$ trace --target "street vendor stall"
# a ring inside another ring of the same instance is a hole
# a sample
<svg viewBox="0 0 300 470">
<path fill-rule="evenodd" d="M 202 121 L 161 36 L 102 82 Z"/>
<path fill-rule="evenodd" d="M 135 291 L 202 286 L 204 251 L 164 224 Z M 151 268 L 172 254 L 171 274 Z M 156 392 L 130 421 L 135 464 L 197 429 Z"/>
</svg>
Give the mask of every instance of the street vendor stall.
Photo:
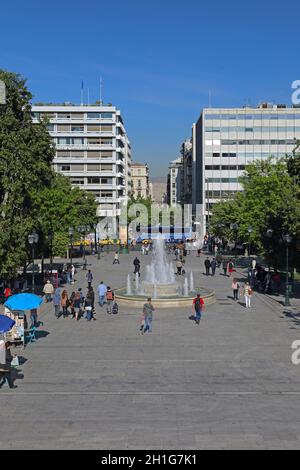
<svg viewBox="0 0 300 470">
<path fill-rule="evenodd" d="M 26 341 L 26 332 L 28 332 L 28 325 L 25 311 L 31 311 L 31 310 L 39 308 L 43 302 L 42 298 L 34 294 L 22 293 L 10 297 L 4 304 L 5 308 L 5 315 L 15 322 L 14 326 L 5 335 L 6 342 L 7 340 L 14 344 L 23 344 L 23 347 L 25 347 Z"/>
</svg>

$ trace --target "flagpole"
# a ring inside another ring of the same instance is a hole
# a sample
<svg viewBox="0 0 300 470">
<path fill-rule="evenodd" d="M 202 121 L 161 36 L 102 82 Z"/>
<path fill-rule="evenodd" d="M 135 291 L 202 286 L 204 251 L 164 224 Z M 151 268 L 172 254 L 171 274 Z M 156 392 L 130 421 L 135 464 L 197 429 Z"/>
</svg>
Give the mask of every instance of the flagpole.
<svg viewBox="0 0 300 470">
<path fill-rule="evenodd" d="M 84 84 L 83 86 L 83 81 L 82 79 L 81 86 L 81 106 L 83 106 L 83 88 Z"/>
</svg>

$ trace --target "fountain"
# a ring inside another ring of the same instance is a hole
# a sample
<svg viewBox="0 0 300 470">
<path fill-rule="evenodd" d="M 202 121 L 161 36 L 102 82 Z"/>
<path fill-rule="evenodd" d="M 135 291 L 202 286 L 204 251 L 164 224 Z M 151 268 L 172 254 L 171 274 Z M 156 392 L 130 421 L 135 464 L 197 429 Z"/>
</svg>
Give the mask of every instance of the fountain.
<svg viewBox="0 0 300 470">
<path fill-rule="evenodd" d="M 165 250 L 165 243 L 162 237 L 154 241 L 154 247 L 151 264 L 145 267 L 145 275 L 143 280 L 141 281 L 138 273 L 136 273 L 135 280 L 135 285 L 132 289 L 130 274 L 127 278 L 127 289 L 117 289 L 115 297 L 118 303 L 128 306 L 142 308 L 148 297 L 154 298 L 156 308 L 177 308 L 191 306 L 193 300 L 199 292 L 203 298 L 206 304 L 215 302 L 214 292 L 203 287 L 195 288 L 194 281 L 194 276 L 192 272 L 190 274 L 190 280 L 187 276 L 182 282 L 183 277 L 175 277 L 175 267 L 168 261 Z"/>
<path fill-rule="evenodd" d="M 131 296 L 132 294 L 132 290 L 131 283 L 130 274 L 128 274 L 127 281 L 127 292 L 126 292 L 128 296 Z"/>
<path fill-rule="evenodd" d="M 193 272 L 191 272 L 190 275 L 190 292 L 194 292 L 194 287 L 195 289 L 194 284 L 194 279 Z"/>
</svg>

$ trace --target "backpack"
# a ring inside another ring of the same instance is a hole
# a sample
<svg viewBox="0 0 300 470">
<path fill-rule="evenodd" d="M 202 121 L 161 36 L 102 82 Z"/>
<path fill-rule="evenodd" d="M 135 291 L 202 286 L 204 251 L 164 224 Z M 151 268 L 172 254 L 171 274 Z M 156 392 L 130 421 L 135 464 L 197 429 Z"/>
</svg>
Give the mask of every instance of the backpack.
<svg viewBox="0 0 300 470">
<path fill-rule="evenodd" d="M 108 291 L 106 296 L 108 301 L 110 301 L 114 300 L 114 295 L 112 291 Z"/>
<path fill-rule="evenodd" d="M 112 310 L 112 314 L 118 314 L 118 309 L 119 311 L 118 304 L 116 303 L 114 303 Z"/>
<path fill-rule="evenodd" d="M 201 302 L 201 298 L 197 298 L 195 304 L 195 309 L 197 312 L 201 310 L 202 306 Z"/>
</svg>

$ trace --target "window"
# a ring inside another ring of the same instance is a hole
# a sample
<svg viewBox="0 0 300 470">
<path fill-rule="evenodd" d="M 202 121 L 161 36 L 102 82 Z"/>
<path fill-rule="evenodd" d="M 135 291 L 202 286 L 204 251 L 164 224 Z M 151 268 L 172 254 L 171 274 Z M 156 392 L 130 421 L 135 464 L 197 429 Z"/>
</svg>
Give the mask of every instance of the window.
<svg viewBox="0 0 300 470">
<path fill-rule="evenodd" d="M 90 172 L 100 172 L 100 164 L 88 164 L 87 167 L 87 171 Z"/>
<path fill-rule="evenodd" d="M 222 153 L 222 157 L 224 157 L 231 158 L 236 157 L 236 153 Z"/>
<path fill-rule="evenodd" d="M 71 170 L 71 169 L 70 165 L 58 165 L 58 170 L 63 172 L 67 172 Z"/>
<path fill-rule="evenodd" d="M 58 113 L 57 115 L 57 119 L 59 120 L 63 120 L 70 119 L 71 117 L 70 113 Z"/>
<path fill-rule="evenodd" d="M 87 183 L 90 184 L 100 184 L 100 178 L 98 177 L 88 177 L 87 179 Z"/>
<path fill-rule="evenodd" d="M 72 158 L 84 158 L 84 152 L 78 151 L 73 151 L 75 150 L 71 151 L 71 154 Z"/>
<path fill-rule="evenodd" d="M 100 119 L 100 113 L 94 112 L 88 112 L 87 115 L 87 119 Z"/>
<path fill-rule="evenodd" d="M 101 118 L 104 119 L 111 119 L 113 118 L 113 114 L 111 113 L 101 113 Z"/>
<path fill-rule="evenodd" d="M 72 124 L 71 128 L 71 132 L 78 133 L 83 133 L 84 131 L 84 126 L 73 126 Z"/>
<path fill-rule="evenodd" d="M 84 182 L 84 178 L 70 178 L 70 181 L 72 185 L 82 185 L 86 184 Z"/>
<path fill-rule="evenodd" d="M 47 124 L 46 127 L 49 132 L 53 132 L 54 130 L 54 124 Z"/>
</svg>

